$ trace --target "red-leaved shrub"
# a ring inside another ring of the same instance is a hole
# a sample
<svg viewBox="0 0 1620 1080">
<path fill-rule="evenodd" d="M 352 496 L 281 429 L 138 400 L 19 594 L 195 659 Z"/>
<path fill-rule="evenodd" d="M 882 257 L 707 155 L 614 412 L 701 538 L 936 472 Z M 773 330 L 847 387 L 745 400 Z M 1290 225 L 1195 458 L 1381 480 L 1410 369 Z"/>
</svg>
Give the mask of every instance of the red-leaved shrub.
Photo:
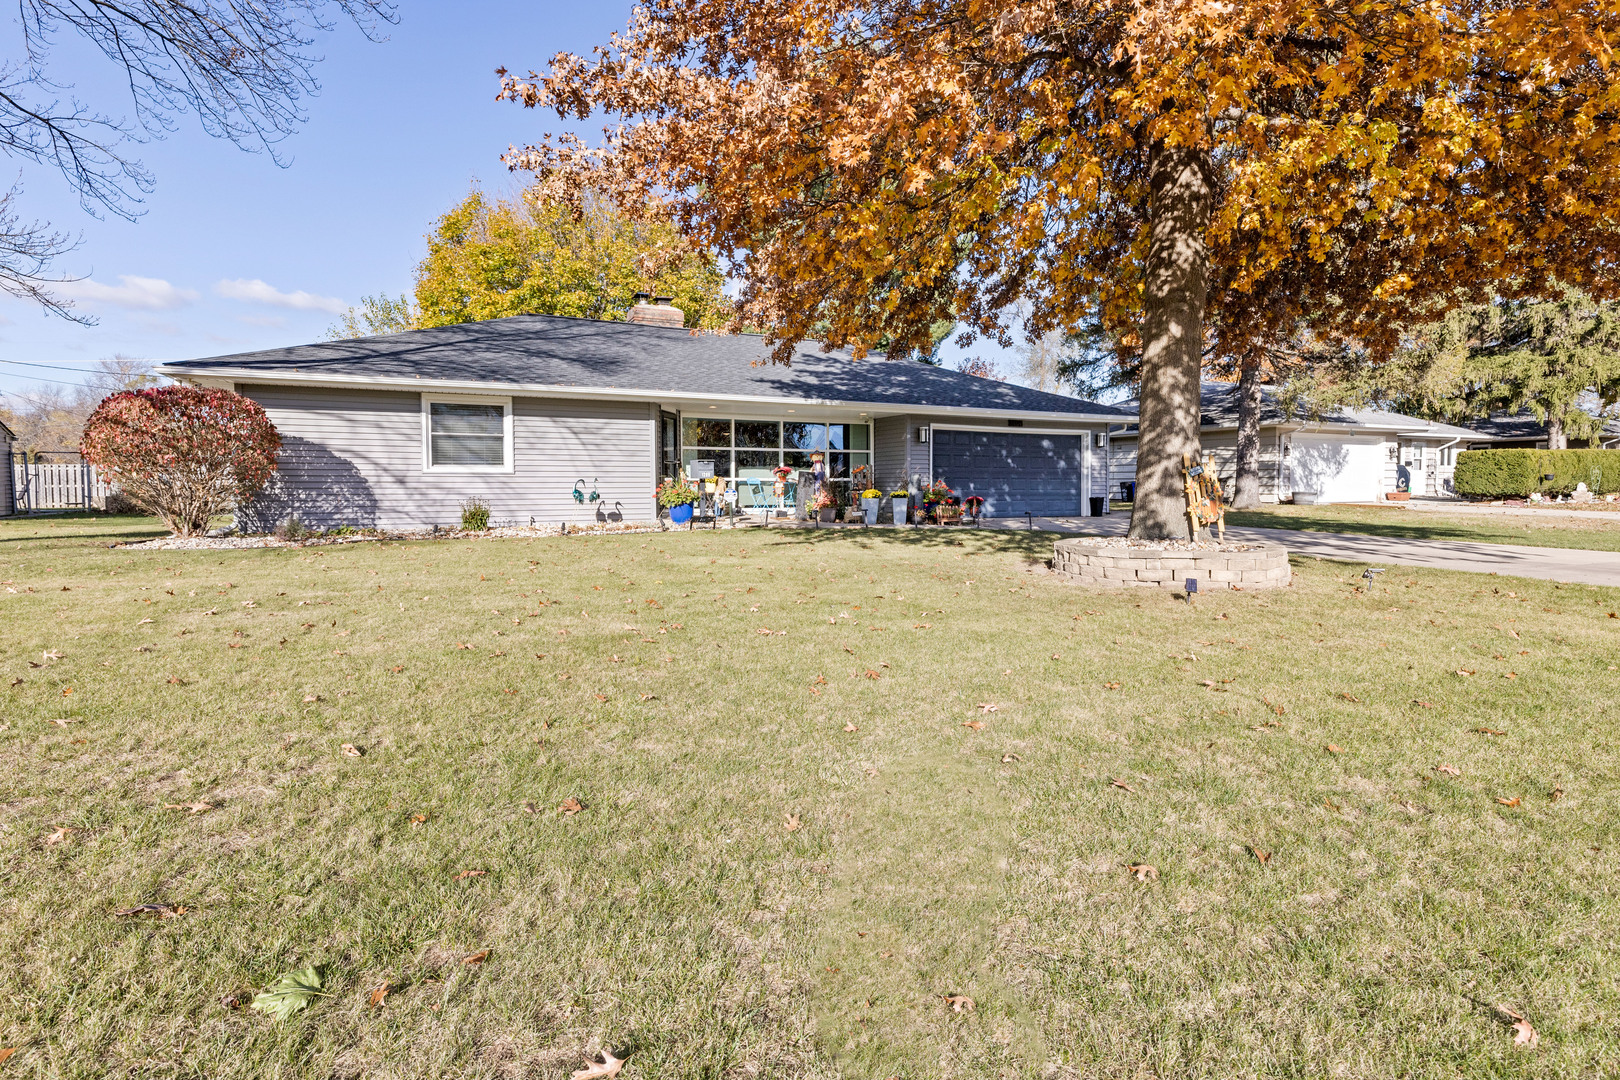
<svg viewBox="0 0 1620 1080">
<path fill-rule="evenodd" d="M 85 424 L 80 452 L 130 499 L 161 517 L 177 536 L 204 534 L 210 519 L 252 498 L 264 487 L 275 467 L 281 439 L 262 407 L 252 400 L 226 390 L 175 385 L 114 394 L 103 400 Z"/>
</svg>

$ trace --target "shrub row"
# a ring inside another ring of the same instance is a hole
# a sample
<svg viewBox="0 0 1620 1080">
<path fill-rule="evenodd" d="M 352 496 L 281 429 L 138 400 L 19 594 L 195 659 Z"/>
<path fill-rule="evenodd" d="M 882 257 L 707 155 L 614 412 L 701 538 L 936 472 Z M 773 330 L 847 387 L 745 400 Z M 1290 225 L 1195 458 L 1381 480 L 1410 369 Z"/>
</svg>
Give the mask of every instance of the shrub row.
<svg viewBox="0 0 1620 1080">
<path fill-rule="evenodd" d="M 1459 494 L 1479 498 L 1523 497 L 1535 492 L 1558 495 L 1569 494 L 1583 481 L 1592 493 L 1601 494 L 1620 491 L 1620 450 L 1562 450 L 1506 449 L 1467 451 L 1458 455 L 1454 483 Z"/>
</svg>

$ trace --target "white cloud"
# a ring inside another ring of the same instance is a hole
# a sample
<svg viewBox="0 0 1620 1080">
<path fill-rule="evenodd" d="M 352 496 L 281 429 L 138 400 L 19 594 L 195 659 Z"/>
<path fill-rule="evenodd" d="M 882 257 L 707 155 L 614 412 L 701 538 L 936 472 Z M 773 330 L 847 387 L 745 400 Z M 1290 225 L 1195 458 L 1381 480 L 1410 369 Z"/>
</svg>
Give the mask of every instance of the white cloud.
<svg viewBox="0 0 1620 1080">
<path fill-rule="evenodd" d="M 348 307 L 340 299 L 319 296 L 302 290 L 288 293 L 280 291 L 262 280 L 233 279 L 219 281 L 213 288 L 218 295 L 226 298 L 300 310 L 322 311 L 334 314 L 342 313 Z"/>
<path fill-rule="evenodd" d="M 62 283 L 53 287 L 54 291 L 73 301 L 94 307 L 112 306 L 140 310 L 172 310 L 194 302 L 199 297 L 195 291 L 178 288 L 166 280 L 130 275 L 118 275 L 122 285 L 113 286 L 87 279 Z"/>
</svg>

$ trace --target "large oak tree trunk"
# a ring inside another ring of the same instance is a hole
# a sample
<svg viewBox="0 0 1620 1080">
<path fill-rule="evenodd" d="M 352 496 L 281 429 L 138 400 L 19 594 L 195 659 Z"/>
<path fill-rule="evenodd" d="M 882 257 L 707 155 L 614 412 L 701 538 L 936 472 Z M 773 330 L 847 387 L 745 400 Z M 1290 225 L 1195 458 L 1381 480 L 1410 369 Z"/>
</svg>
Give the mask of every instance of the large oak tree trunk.
<svg viewBox="0 0 1620 1080">
<path fill-rule="evenodd" d="M 1250 363 L 1241 368 L 1238 389 L 1238 421 L 1236 455 L 1236 470 L 1230 504 L 1233 509 L 1252 509 L 1260 503 L 1260 479 L 1259 466 L 1260 444 L 1260 424 L 1262 399 L 1259 363 Z"/>
<path fill-rule="evenodd" d="M 1568 436 L 1561 417 L 1549 413 L 1547 423 L 1548 449 L 1568 449 Z"/>
<path fill-rule="evenodd" d="M 1207 233 L 1213 204 L 1208 150 L 1157 143 L 1150 150 L 1150 234 L 1145 273 L 1137 484 L 1129 536 L 1148 539 L 1189 538 L 1189 529 L 1182 477 L 1183 454 L 1199 455 L 1200 391 L 1202 328 L 1208 281 Z"/>
</svg>

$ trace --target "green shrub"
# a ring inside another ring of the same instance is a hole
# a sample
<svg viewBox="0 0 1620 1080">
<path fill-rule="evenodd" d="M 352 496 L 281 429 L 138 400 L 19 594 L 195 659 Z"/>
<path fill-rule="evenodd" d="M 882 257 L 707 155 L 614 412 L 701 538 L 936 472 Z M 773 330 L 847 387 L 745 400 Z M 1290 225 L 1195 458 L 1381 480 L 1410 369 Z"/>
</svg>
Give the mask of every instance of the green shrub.
<svg viewBox="0 0 1620 1080">
<path fill-rule="evenodd" d="M 461 530 L 468 532 L 481 532 L 489 529 L 490 507 L 479 498 L 473 496 L 462 503 Z"/>
<path fill-rule="evenodd" d="M 1534 492 L 1556 495 L 1572 493 L 1578 484 L 1585 483 L 1593 495 L 1620 491 L 1620 450 L 1554 450 L 1508 449 L 1463 452 L 1458 456 L 1454 483 L 1459 494 L 1479 498 L 1525 497 Z"/>
</svg>

